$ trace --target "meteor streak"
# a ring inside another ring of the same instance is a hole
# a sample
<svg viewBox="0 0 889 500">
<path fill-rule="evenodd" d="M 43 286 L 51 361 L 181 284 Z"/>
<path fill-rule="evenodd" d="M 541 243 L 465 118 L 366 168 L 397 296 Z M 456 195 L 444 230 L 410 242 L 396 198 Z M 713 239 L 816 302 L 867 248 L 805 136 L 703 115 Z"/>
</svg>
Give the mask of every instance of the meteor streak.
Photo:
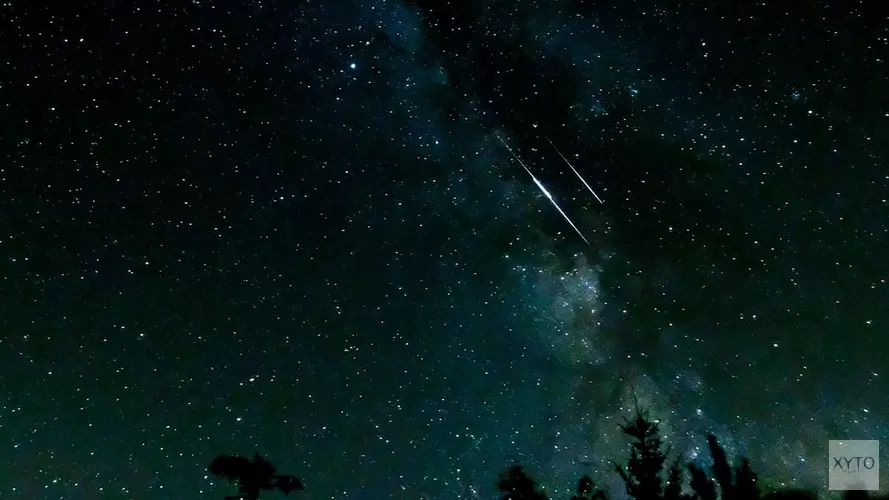
<svg viewBox="0 0 889 500">
<path fill-rule="evenodd" d="M 585 180 L 561 152 L 547 136 L 546 138 L 551 145 L 557 152 L 560 156 L 568 165 L 581 181 L 584 185 L 594 196 L 600 203 L 600 204 L 604 204 L 604 202 L 595 192 Z"/>
<path fill-rule="evenodd" d="M 551 203 L 568 223 L 585 242 L 589 245 L 591 244 L 555 201 L 553 197 L 533 174 L 521 159 L 517 156 L 503 139 L 496 133 L 495 136 L 518 162 L 531 177 L 534 182 Z"/>
</svg>

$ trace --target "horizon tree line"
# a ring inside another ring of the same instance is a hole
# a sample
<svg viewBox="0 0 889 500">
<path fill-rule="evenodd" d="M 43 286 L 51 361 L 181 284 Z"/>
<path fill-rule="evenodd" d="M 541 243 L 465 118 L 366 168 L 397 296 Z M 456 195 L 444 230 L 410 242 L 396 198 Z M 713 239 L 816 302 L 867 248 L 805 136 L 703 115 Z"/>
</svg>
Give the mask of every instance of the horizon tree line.
<svg viewBox="0 0 889 500">
<path fill-rule="evenodd" d="M 637 405 L 633 418 L 627 419 L 619 426 L 623 434 L 630 438 L 630 454 L 625 464 L 612 463 L 613 468 L 622 481 L 627 498 L 631 500 L 817 500 L 818 494 L 816 490 L 790 489 L 763 491 L 748 458 L 741 458 L 739 464 L 732 466 L 725 451 L 712 433 L 707 435 L 706 440 L 712 463 L 708 471 L 689 461 L 683 467 L 681 454 L 668 462 L 670 448 L 665 446 L 661 437 L 659 424 Z M 252 461 L 246 458 L 223 455 L 217 456 L 208 467 L 212 474 L 238 484 L 239 495 L 226 496 L 224 500 L 258 500 L 261 491 L 279 490 L 285 494 L 305 490 L 302 480 L 290 475 L 279 475 L 272 464 L 256 453 Z M 496 484 L 503 500 L 550 500 L 535 479 L 530 476 L 521 464 L 513 464 L 500 474 Z M 583 474 L 569 500 L 611 500 L 609 495 L 589 474 Z M 847 491 L 842 494 L 842 500 L 889 500 L 889 493 L 872 494 L 866 491 Z"/>
</svg>

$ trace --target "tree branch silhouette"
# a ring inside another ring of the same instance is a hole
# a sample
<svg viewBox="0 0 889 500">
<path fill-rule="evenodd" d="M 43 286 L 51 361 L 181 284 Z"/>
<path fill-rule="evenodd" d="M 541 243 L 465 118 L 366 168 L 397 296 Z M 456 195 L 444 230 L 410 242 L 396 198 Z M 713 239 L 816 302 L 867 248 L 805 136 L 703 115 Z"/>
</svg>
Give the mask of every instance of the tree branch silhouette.
<svg viewBox="0 0 889 500">
<path fill-rule="evenodd" d="M 240 495 L 232 496 L 226 496 L 224 500 L 257 500 L 262 490 L 277 490 L 282 492 L 286 495 L 295 490 L 305 490 L 302 481 L 294 476 L 288 475 L 279 475 L 271 463 L 256 452 L 252 461 L 244 457 L 237 456 L 219 455 L 211 462 L 208 468 L 211 473 L 230 482 L 237 482 Z"/>
</svg>

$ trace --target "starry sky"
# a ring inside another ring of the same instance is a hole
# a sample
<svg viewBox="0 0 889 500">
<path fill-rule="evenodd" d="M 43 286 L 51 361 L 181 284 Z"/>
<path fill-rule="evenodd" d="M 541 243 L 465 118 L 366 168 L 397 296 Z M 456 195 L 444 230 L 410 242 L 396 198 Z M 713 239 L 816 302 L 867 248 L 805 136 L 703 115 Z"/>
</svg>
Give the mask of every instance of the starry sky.
<svg viewBox="0 0 889 500">
<path fill-rule="evenodd" d="M 614 487 L 609 461 L 627 456 L 617 425 L 637 399 L 657 416 L 673 449 L 699 461 L 705 432 L 714 431 L 732 456 L 749 455 L 768 484 L 824 487 L 827 439 L 889 437 L 887 233 L 889 186 L 889 29 L 872 2 L 797 2 L 418 0 L 299 2 L 208 0 L 66 2 L 56 7 L 15 0 L 0 3 L 0 445 L 0 497 L 7 499 L 215 499 L 232 490 L 207 475 L 206 466 L 216 454 L 265 454 L 281 471 L 305 478 L 306 498 L 399 499 L 492 498 L 496 475 L 514 460 L 522 463 L 556 496 L 587 471 Z M 518 156 L 584 237 L 574 230 L 509 151 Z M 603 199 L 599 202 L 568 165 Z"/>
</svg>

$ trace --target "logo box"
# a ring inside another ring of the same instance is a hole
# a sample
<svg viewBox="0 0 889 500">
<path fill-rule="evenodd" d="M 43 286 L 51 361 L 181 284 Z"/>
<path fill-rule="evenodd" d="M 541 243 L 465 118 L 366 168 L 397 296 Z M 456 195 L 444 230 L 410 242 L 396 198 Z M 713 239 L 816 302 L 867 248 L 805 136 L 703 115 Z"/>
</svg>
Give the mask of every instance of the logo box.
<svg viewBox="0 0 889 500">
<path fill-rule="evenodd" d="M 828 472 L 829 490 L 834 491 L 862 490 L 871 491 L 879 491 L 879 440 L 829 440 L 828 451 Z"/>
</svg>

